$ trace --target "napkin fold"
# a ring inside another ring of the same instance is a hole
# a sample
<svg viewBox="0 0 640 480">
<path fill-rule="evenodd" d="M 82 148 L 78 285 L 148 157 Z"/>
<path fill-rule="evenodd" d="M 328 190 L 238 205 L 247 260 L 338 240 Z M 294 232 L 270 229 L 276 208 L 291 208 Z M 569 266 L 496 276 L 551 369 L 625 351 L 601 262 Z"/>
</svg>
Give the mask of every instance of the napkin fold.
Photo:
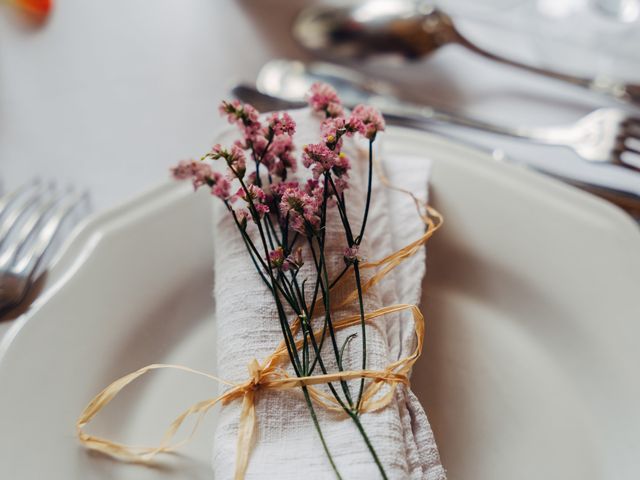
<svg viewBox="0 0 640 480">
<path fill-rule="evenodd" d="M 248 377 L 247 366 L 252 359 L 264 360 L 283 339 L 273 299 L 256 272 L 232 220 L 225 208 L 218 205 L 216 209 L 214 251 L 214 294 L 217 327 L 217 372 L 227 380 L 242 382 Z M 276 478 L 285 480 L 303 477 L 307 480 L 331 478 L 335 476 L 322 447 L 300 390 L 260 391 L 256 394 L 257 440 L 251 453 L 246 479 Z M 419 401 L 407 386 L 399 385 L 396 390 L 393 401 L 382 410 L 362 414 L 361 421 L 390 479 L 445 480 L 445 474 L 427 417 Z M 424 233 L 424 225 L 417 213 L 414 202 L 408 195 L 384 187 L 374 174 L 371 206 L 365 236 L 359 252 L 368 260 L 377 260 L 401 248 Z M 380 474 L 353 421 L 346 416 L 317 407 L 316 412 L 327 443 L 340 473 L 345 480 L 380 478 Z M 414 325 L 410 314 L 399 313 L 378 318 L 367 326 L 367 369 L 382 369 L 391 362 L 408 355 L 415 347 Z M 399 303 L 419 304 L 422 280 L 425 272 L 425 250 L 421 249 L 368 291 L 365 298 L 365 311 Z M 234 476 L 240 401 L 221 407 L 214 439 L 213 456 L 214 478 L 228 479 Z M 425 158 L 386 158 L 380 150 L 383 133 L 376 142 L 376 155 L 381 155 L 383 168 L 391 183 L 411 191 L 426 201 L 429 163 Z M 350 187 L 346 194 L 349 215 L 357 232 L 366 197 L 367 163 L 366 145 L 348 139 L 343 150 L 351 160 Z M 343 267 L 344 235 L 337 213 L 334 208 L 329 215 L 326 241 L 330 278 L 334 278 Z M 289 112 L 297 123 L 296 144 L 316 143 L 320 137 L 320 120 L 308 110 Z M 345 358 L 345 369 L 360 369 L 362 352 L 359 326 L 337 332 L 339 346 L 350 333 L 359 334 L 349 345 Z M 336 312 L 337 318 L 357 312 L 357 304 Z M 330 370 L 333 366 L 331 346 L 322 348 Z M 335 292 L 336 297 L 354 289 L 348 281 L 342 292 Z M 359 380 L 349 382 L 352 392 L 357 395 Z M 230 136 L 221 142 L 230 144 L 234 138 Z"/>
</svg>

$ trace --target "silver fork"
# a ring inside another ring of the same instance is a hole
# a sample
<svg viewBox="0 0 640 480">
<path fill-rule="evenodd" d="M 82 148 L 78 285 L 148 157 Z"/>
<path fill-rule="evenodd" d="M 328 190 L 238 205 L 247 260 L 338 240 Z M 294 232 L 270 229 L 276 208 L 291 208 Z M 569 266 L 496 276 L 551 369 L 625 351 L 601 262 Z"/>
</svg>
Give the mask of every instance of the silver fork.
<svg viewBox="0 0 640 480">
<path fill-rule="evenodd" d="M 0 198 L 0 313 L 8 310 L 22 301 L 32 286 L 47 254 L 64 222 L 87 197 L 87 193 L 74 193 L 68 192 L 56 193 L 52 187 L 50 193 L 42 192 L 40 181 L 33 181 Z"/>
<path fill-rule="evenodd" d="M 548 145 L 568 147 L 584 160 L 594 163 L 617 165 L 635 170 L 640 170 L 640 118 L 631 115 L 620 109 L 614 108 L 601 108 L 593 111 L 571 124 L 540 127 L 511 127 L 504 125 L 498 125 L 437 110 L 427 107 L 403 104 L 398 106 L 384 97 L 375 102 L 388 116 L 403 117 L 405 121 L 433 121 L 453 124 Z"/>
<path fill-rule="evenodd" d="M 595 163 L 609 163 L 640 170 L 640 118 L 617 108 L 603 108 L 593 111 L 572 124 L 546 127 L 516 127 L 494 124 L 455 113 L 401 100 L 394 86 L 382 80 L 369 78 L 352 69 L 319 62 L 309 64 L 276 58 L 262 67 L 256 82 L 259 93 L 244 85 L 235 88 L 233 93 L 243 100 L 263 104 L 268 103 L 260 93 L 299 105 L 311 85 L 318 81 L 327 82 L 334 86 L 347 106 L 351 107 L 358 103 L 368 103 L 377 106 L 387 118 L 398 124 L 413 126 L 427 122 L 452 124 L 544 144 L 568 147 L 575 151 L 584 160 Z"/>
</svg>

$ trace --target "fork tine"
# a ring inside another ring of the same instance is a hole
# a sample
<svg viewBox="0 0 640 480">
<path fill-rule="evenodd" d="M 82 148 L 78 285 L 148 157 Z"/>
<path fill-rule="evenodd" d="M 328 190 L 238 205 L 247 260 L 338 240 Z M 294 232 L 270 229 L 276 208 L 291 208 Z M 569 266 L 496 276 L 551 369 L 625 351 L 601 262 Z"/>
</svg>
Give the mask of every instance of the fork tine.
<svg viewBox="0 0 640 480">
<path fill-rule="evenodd" d="M 635 170 L 640 172 L 640 150 L 625 148 L 618 156 L 619 163 L 624 166 Z"/>
<path fill-rule="evenodd" d="M 15 198 L 10 198 L 4 209 L 6 214 L 0 223 L 0 247 L 2 247 L 8 236 L 19 222 L 23 215 L 25 215 L 32 206 L 40 197 L 40 191 L 38 190 L 23 195 L 19 194 Z M 26 189 L 28 192 L 29 188 Z"/>
<path fill-rule="evenodd" d="M 37 207 L 31 213 L 21 227 L 16 237 L 12 241 L 0 257 L 0 271 L 8 268 L 13 262 L 18 252 L 27 242 L 31 238 L 38 228 L 43 220 L 52 209 L 57 202 L 62 198 L 63 194 L 52 194 L 49 199 L 45 201 L 39 198 Z"/>
<path fill-rule="evenodd" d="M 35 187 L 39 185 L 41 181 L 38 177 L 36 179 L 30 182 L 26 183 L 22 185 L 16 189 L 0 197 L 0 217 L 2 217 L 5 212 L 18 197 L 29 189 Z"/>
<path fill-rule="evenodd" d="M 10 271 L 17 275 L 23 275 L 27 277 L 31 277 L 37 269 L 65 219 L 74 211 L 77 206 L 88 199 L 88 194 L 85 192 L 74 194 L 67 200 L 58 204 L 51 215 L 42 226 L 34 242 L 26 252 L 20 252 L 20 257 Z"/>
<path fill-rule="evenodd" d="M 636 138 L 631 136 L 628 136 L 628 137 L 624 139 L 623 146 L 624 149 L 630 151 L 637 153 L 640 153 L 640 138 Z"/>
</svg>

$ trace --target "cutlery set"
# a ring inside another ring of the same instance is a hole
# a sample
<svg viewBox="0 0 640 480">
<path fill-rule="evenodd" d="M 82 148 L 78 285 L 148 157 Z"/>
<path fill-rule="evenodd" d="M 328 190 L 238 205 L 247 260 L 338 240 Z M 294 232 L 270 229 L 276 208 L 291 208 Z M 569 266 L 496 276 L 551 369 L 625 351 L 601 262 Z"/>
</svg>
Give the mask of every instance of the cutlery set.
<svg viewBox="0 0 640 480">
<path fill-rule="evenodd" d="M 485 58 L 588 90 L 603 97 L 619 101 L 620 107 L 599 108 L 570 124 L 545 126 L 523 126 L 501 125 L 440 108 L 403 100 L 402 92 L 389 82 L 368 76 L 348 67 L 318 61 L 307 63 L 282 59 L 270 61 L 261 68 L 254 86 L 243 84 L 235 85 L 234 94 L 240 99 L 257 105 L 262 110 L 296 108 L 304 105 L 304 93 L 313 82 L 321 81 L 333 85 L 348 106 L 363 103 L 373 104 L 380 109 L 390 123 L 415 128 L 427 128 L 434 123 L 452 125 L 518 139 L 532 143 L 568 148 L 584 161 L 594 164 L 616 165 L 635 177 L 640 170 L 640 110 L 636 108 L 640 103 L 640 84 L 626 83 L 603 77 L 594 78 L 578 77 L 530 65 L 499 56 L 476 45 L 460 33 L 450 17 L 427 0 L 369 0 L 338 5 L 325 4 L 313 5 L 300 13 L 293 25 L 293 35 L 300 44 L 316 56 L 338 62 L 390 55 L 409 61 L 424 57 L 449 44 L 457 44 Z M 570 183 L 579 184 L 630 211 L 640 210 L 640 197 L 606 184 L 592 185 L 565 177 Z"/>
<path fill-rule="evenodd" d="M 257 79 L 255 95 L 263 93 L 282 101 L 303 102 L 305 90 L 316 81 L 322 81 L 334 85 L 341 94 L 346 104 L 352 106 L 362 102 L 377 106 L 387 118 L 407 126 L 428 122 L 446 123 L 549 145 L 569 147 L 584 160 L 596 163 L 611 163 L 635 170 L 640 168 L 640 117 L 635 117 L 619 108 L 603 108 L 595 110 L 572 124 L 546 127 L 517 127 L 503 126 L 422 105 L 400 100 L 392 85 L 380 80 L 372 81 L 356 72 L 345 68 L 319 63 L 305 65 L 299 62 L 283 60 L 274 60 L 264 65 Z"/>
</svg>

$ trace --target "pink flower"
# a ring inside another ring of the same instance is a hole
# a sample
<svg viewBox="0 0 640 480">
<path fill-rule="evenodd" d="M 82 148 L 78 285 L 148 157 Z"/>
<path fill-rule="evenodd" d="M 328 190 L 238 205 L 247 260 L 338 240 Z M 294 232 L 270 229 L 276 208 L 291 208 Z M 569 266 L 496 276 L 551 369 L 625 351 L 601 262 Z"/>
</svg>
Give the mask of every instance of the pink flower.
<svg viewBox="0 0 640 480">
<path fill-rule="evenodd" d="M 236 196 L 249 204 L 252 204 L 260 218 L 262 218 L 265 214 L 269 212 L 269 207 L 265 202 L 267 197 L 264 191 L 259 187 L 253 184 L 247 186 L 247 190 L 241 187 L 236 193 Z"/>
<path fill-rule="evenodd" d="M 229 123 L 232 124 L 240 122 L 244 124 L 258 121 L 259 113 L 251 104 L 243 104 L 238 100 L 234 100 L 230 102 L 222 101 L 218 109 L 222 116 L 226 116 Z"/>
<path fill-rule="evenodd" d="M 221 173 L 217 172 L 213 172 L 211 191 L 213 195 L 225 200 L 229 199 L 231 190 L 231 183 Z"/>
<path fill-rule="evenodd" d="M 175 166 L 170 169 L 170 171 L 174 179 L 181 180 L 190 179 L 192 175 L 193 170 L 193 166 L 197 163 L 192 160 L 182 160 Z"/>
<path fill-rule="evenodd" d="M 337 156 L 332 168 L 332 172 L 338 177 L 348 176 L 348 173 L 351 167 L 350 162 L 347 156 L 342 152 Z"/>
<path fill-rule="evenodd" d="M 256 171 L 254 171 L 250 173 L 244 180 L 246 185 L 252 184 L 256 184 L 257 175 Z"/>
<path fill-rule="evenodd" d="M 246 229 L 247 223 L 249 218 L 251 218 L 251 215 L 248 209 L 244 208 L 242 208 L 234 210 L 234 213 L 238 222 L 243 230 Z"/>
<path fill-rule="evenodd" d="M 342 177 L 336 177 L 333 179 L 335 187 L 336 193 L 340 194 L 345 191 L 348 187 L 348 182 L 346 176 Z"/>
<path fill-rule="evenodd" d="M 274 113 L 269 117 L 268 122 L 269 128 L 273 131 L 275 136 L 284 135 L 292 136 L 295 133 L 296 123 L 287 112 L 281 114 L 277 113 Z"/>
<path fill-rule="evenodd" d="M 281 135 L 274 138 L 268 153 L 265 158 L 270 173 L 284 179 L 286 179 L 289 172 L 295 172 L 297 169 L 297 163 L 293 152 L 295 148 L 291 137 L 287 135 Z"/>
<path fill-rule="evenodd" d="M 302 247 L 298 247 L 298 248 L 289 255 L 288 255 L 284 261 L 282 268 L 284 271 L 293 270 L 299 270 L 303 266 L 304 262 L 302 256 Z"/>
<path fill-rule="evenodd" d="M 244 152 L 240 147 L 234 144 L 231 149 L 231 150 L 226 158 L 228 165 L 238 172 L 242 172 L 242 177 L 246 169 L 246 160 Z"/>
<path fill-rule="evenodd" d="M 308 103 L 313 110 L 317 112 L 323 113 L 328 117 L 338 117 L 343 116 L 344 112 L 341 102 L 334 88 L 328 84 L 317 82 L 312 85 L 308 97 Z"/>
<path fill-rule="evenodd" d="M 259 187 L 255 185 L 249 185 L 246 190 L 242 187 L 237 191 L 236 195 L 243 200 L 248 202 L 250 201 L 264 201 L 266 195 L 264 191 Z"/>
<path fill-rule="evenodd" d="M 238 125 L 241 127 L 246 138 L 252 138 L 259 132 L 262 127 L 259 121 L 259 113 L 251 104 L 242 104 L 238 99 L 230 102 L 222 101 L 219 107 L 219 111 L 222 116 L 226 116 L 229 123 Z"/>
<path fill-rule="evenodd" d="M 321 125 L 321 133 L 324 141 L 330 149 L 339 151 L 342 146 L 342 136 L 347 133 L 345 121 L 344 117 L 339 117 L 335 118 L 326 118 Z"/>
<path fill-rule="evenodd" d="M 267 147 L 269 143 L 267 139 L 263 135 L 259 135 L 252 139 L 251 140 L 251 144 L 256 160 L 260 160 L 261 158 L 264 163 L 264 157 L 267 156 Z"/>
<path fill-rule="evenodd" d="M 284 219 L 288 219 L 291 228 L 303 234 L 306 234 L 306 227 L 309 226 L 313 229 L 319 228 L 320 222 L 319 209 L 319 205 L 316 199 L 297 188 L 286 188 L 282 194 L 279 206 L 281 214 Z"/>
<path fill-rule="evenodd" d="M 192 160 L 183 160 L 176 166 L 171 169 L 172 176 L 177 180 L 192 179 L 195 190 L 196 189 L 206 184 L 212 184 L 213 171 L 210 165 L 201 161 L 199 162 Z"/>
<path fill-rule="evenodd" d="M 361 260 L 359 256 L 359 247 L 358 245 L 354 245 L 351 247 L 349 247 L 345 249 L 344 254 L 344 260 L 347 265 L 349 265 Z"/>
<path fill-rule="evenodd" d="M 260 218 L 262 218 L 265 214 L 269 213 L 270 209 L 269 209 L 268 205 L 267 205 L 263 203 L 254 203 L 254 207 L 256 210 Z"/>
<path fill-rule="evenodd" d="M 359 133 L 365 136 L 366 132 L 366 128 L 364 123 L 361 118 L 351 115 L 351 116 L 345 126 L 345 128 L 347 131 L 347 136 L 351 136 L 355 133 Z"/>
<path fill-rule="evenodd" d="M 356 125 L 358 121 L 361 121 L 364 126 L 364 131 L 363 133 L 360 126 L 360 132 L 367 138 L 371 140 L 375 139 L 377 132 L 385 130 L 385 122 L 379 111 L 375 107 L 359 104 L 353 110 L 349 122 Z"/>
<path fill-rule="evenodd" d="M 239 219 L 246 219 L 250 218 L 250 213 L 248 209 L 244 208 L 241 208 L 236 211 L 236 214 Z"/>
<path fill-rule="evenodd" d="M 334 165 L 339 155 L 324 144 L 311 144 L 304 146 L 302 160 L 304 166 L 312 169 L 313 174 L 316 179 L 320 176 L 321 173 L 329 171 Z"/>
<path fill-rule="evenodd" d="M 271 185 L 271 190 L 274 195 L 281 197 L 287 189 L 299 189 L 299 183 L 294 181 L 285 182 L 275 183 Z"/>
<path fill-rule="evenodd" d="M 212 147 L 212 151 L 205 156 L 216 160 L 220 158 L 224 158 L 227 164 L 230 169 L 231 177 L 237 177 L 241 179 L 243 178 L 246 171 L 246 158 L 243 149 L 235 143 L 230 150 L 225 149 L 219 144 L 217 144 Z"/>
<path fill-rule="evenodd" d="M 284 250 L 280 246 L 270 252 L 269 251 L 268 260 L 271 266 L 272 267 L 278 269 L 283 269 L 283 265 L 285 261 Z"/>
</svg>

